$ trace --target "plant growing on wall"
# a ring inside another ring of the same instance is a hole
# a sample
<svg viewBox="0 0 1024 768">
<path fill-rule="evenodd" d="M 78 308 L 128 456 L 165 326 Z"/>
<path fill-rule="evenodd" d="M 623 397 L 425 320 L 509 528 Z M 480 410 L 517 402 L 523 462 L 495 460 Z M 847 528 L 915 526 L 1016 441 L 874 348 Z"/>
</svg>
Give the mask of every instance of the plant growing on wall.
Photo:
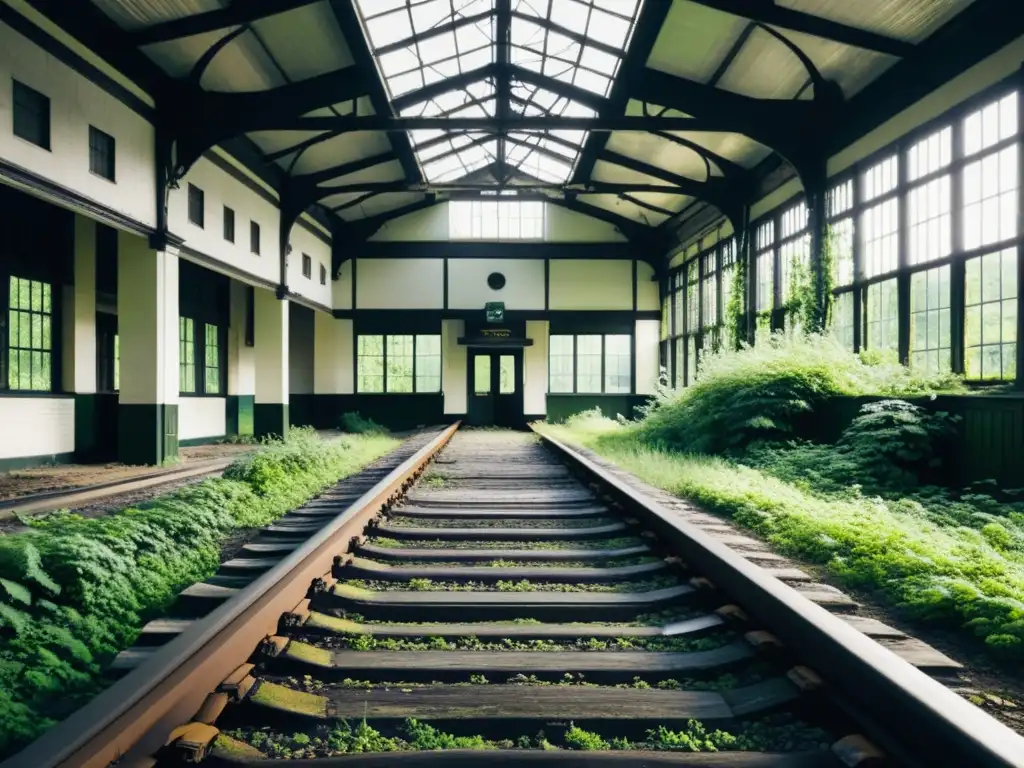
<svg viewBox="0 0 1024 768">
<path fill-rule="evenodd" d="M 835 242 L 836 234 L 831 227 L 827 227 L 823 237 L 819 266 L 820 277 L 812 269 L 794 265 L 791 275 L 791 305 L 798 324 L 806 333 L 819 333 L 829 328 L 831 324 L 834 299 L 833 290 L 835 286 Z"/>
<path fill-rule="evenodd" d="M 747 267 L 746 260 L 742 255 L 745 249 L 741 249 L 740 254 L 735 261 L 734 271 L 724 319 L 726 336 L 726 349 L 738 349 L 742 343 L 747 341 L 746 314 L 746 300 Z"/>
</svg>

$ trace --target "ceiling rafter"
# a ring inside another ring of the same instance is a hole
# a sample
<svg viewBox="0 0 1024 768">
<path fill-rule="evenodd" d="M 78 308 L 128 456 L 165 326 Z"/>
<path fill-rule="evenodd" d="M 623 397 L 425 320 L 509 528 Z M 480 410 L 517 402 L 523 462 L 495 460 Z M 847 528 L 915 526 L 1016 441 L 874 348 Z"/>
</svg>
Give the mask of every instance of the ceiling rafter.
<svg viewBox="0 0 1024 768">
<path fill-rule="evenodd" d="M 754 21 L 812 35 L 832 41 L 902 58 L 913 55 L 916 49 L 913 44 L 874 32 L 833 21 L 827 18 L 784 7 L 762 0 L 690 0 L 700 5 Z"/>
<path fill-rule="evenodd" d="M 121 38 L 121 42 L 134 47 L 138 47 L 185 38 L 237 25 L 249 24 L 271 16 L 311 5 L 321 0 L 245 0 L 245 2 L 233 2 L 225 8 L 208 11 L 163 22 L 128 32 Z"/>
<path fill-rule="evenodd" d="M 599 111 L 607 103 L 607 99 L 594 92 L 517 65 L 508 65 L 508 73 L 511 78 L 547 90 L 561 97 L 567 98 L 595 111 Z"/>
<path fill-rule="evenodd" d="M 377 72 L 376 66 L 366 40 L 352 0 L 328 0 L 330 7 L 348 45 L 361 79 L 371 85 L 368 94 L 376 115 L 393 115 L 397 110 L 390 102 L 385 88 Z M 411 181 L 418 181 L 423 178 L 407 134 L 406 135 L 389 137 L 400 158 L 407 178 Z"/>
<path fill-rule="evenodd" d="M 424 41 L 459 29 L 465 26 L 487 20 L 494 14 L 489 10 L 470 16 L 461 16 L 443 24 L 438 25 L 390 44 L 379 47 L 375 52 L 380 56 L 400 50 L 404 50 Z"/>
<path fill-rule="evenodd" d="M 691 189 L 665 184 L 643 183 L 621 183 L 593 181 L 568 187 L 563 183 L 538 181 L 525 182 L 515 181 L 499 187 L 489 181 L 424 182 L 412 184 L 404 180 L 383 182 L 355 182 L 338 186 L 319 186 L 315 194 L 320 198 L 337 194 L 372 192 L 409 192 L 414 193 L 429 192 L 470 191 L 493 191 L 513 189 L 520 189 L 538 192 L 564 193 L 569 195 L 580 194 L 617 194 L 630 192 L 663 194 L 690 197 L 695 196 Z M 508 175 L 505 170 L 501 175 Z"/>
<path fill-rule="evenodd" d="M 630 44 L 621 63 L 607 100 L 598 113 L 603 117 L 622 115 L 631 96 L 631 91 L 634 81 L 641 79 L 652 50 L 672 6 L 670 2 L 645 2 L 637 19 Z M 606 147 L 608 135 L 589 135 L 573 175 L 573 181 L 579 181 L 590 178 L 598 154 Z"/>
<path fill-rule="evenodd" d="M 412 106 L 425 102 L 452 91 L 459 90 L 476 83 L 485 81 L 496 76 L 497 70 L 493 63 L 428 85 L 401 95 L 392 100 L 391 104 L 395 113 L 399 113 Z"/>
<path fill-rule="evenodd" d="M 323 169 L 310 173 L 293 176 L 292 179 L 296 184 L 314 187 L 327 181 L 374 167 L 383 164 L 397 160 L 397 154 L 392 150 L 361 158 L 348 163 Z"/>
<path fill-rule="evenodd" d="M 579 44 L 590 46 L 599 51 L 617 57 L 621 57 L 622 53 L 620 49 L 596 39 L 584 35 L 551 21 L 550 18 L 529 15 L 514 9 L 511 13 L 512 18 L 523 20 L 537 25 L 549 31 L 554 32 Z"/>
<path fill-rule="evenodd" d="M 643 175 L 666 182 L 669 186 L 663 187 L 665 193 L 672 194 L 674 189 L 678 189 L 680 193 L 709 200 L 721 199 L 727 192 L 725 180 L 720 177 L 713 177 L 706 181 L 700 181 L 679 175 L 611 150 L 604 149 L 599 156 L 600 161 L 611 163 Z"/>
</svg>

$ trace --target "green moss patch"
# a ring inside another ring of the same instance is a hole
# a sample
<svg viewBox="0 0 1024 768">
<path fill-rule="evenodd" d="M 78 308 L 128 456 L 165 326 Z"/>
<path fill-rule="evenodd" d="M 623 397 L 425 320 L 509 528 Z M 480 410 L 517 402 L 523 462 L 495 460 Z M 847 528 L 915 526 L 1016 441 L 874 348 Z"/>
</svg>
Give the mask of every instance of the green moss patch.
<svg viewBox="0 0 1024 768">
<path fill-rule="evenodd" d="M 300 691 L 281 685 L 265 681 L 261 681 L 251 699 L 252 703 L 292 713 L 318 718 L 326 718 L 328 714 L 328 698 Z"/>
</svg>

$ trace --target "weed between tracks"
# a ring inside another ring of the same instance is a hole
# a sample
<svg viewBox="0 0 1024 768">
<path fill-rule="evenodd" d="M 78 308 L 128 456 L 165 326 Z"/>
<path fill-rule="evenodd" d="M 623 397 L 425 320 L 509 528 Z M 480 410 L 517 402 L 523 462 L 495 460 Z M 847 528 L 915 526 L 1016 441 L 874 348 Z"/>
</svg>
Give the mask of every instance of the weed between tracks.
<svg viewBox="0 0 1024 768">
<path fill-rule="evenodd" d="M 611 593 L 641 593 L 676 586 L 681 582 L 674 574 L 642 580 L 600 583 L 567 583 L 530 581 L 526 579 L 516 580 L 499 580 L 493 583 L 475 582 L 436 581 L 426 578 L 415 578 L 402 582 L 351 579 L 344 582 L 347 586 L 373 591 L 402 591 L 487 592 L 540 592 L 581 593 L 588 592 Z"/>
<path fill-rule="evenodd" d="M 307 642 L 320 648 L 361 651 L 519 651 L 542 652 L 640 651 L 689 652 L 713 650 L 736 640 L 736 636 L 733 632 L 724 631 L 702 637 L 613 638 L 581 637 L 574 640 L 563 640 L 503 638 L 499 640 L 482 640 L 472 636 L 447 639 L 443 637 L 385 638 L 358 634 L 308 638 Z"/>
<path fill-rule="evenodd" d="M 637 537 L 622 537 L 606 539 L 553 541 L 475 540 L 450 541 L 415 539 L 406 541 L 385 537 L 371 537 L 367 543 L 380 547 L 406 549 L 449 549 L 472 550 L 478 549 L 519 550 L 585 550 L 618 549 L 640 546 L 644 545 L 644 541 Z"/>
<path fill-rule="evenodd" d="M 663 626 L 672 622 L 681 621 L 701 615 L 701 611 L 685 607 L 676 607 L 661 611 L 639 614 L 631 622 L 568 622 L 564 626 L 578 626 L 584 636 L 586 627 L 620 627 Z M 347 613 L 344 620 L 322 614 L 315 614 L 317 622 L 330 622 L 334 621 L 384 627 L 393 626 L 443 627 L 452 625 L 424 622 L 401 622 L 378 620 L 370 620 L 357 613 Z M 531 626 L 544 625 L 541 620 L 529 618 L 516 618 L 518 619 L 472 622 L 478 624 L 496 626 L 504 625 Z M 340 629 L 336 631 L 348 631 Z"/>
<path fill-rule="evenodd" d="M 547 530 L 552 529 L 572 529 L 598 527 L 620 522 L 617 518 L 597 517 L 581 519 L 553 519 L 519 518 L 502 519 L 492 518 L 428 518 L 408 517 L 397 514 L 387 517 L 387 524 L 395 527 L 434 528 L 525 529 Z"/>
<path fill-rule="evenodd" d="M 267 443 L 254 454 L 231 465 L 222 478 L 210 479 L 116 514 L 93 519 L 60 512 L 33 523 L 34 531 L 0 537 L 0 757 L 8 754 L 39 735 L 103 687 L 101 670 L 116 653 L 131 645 L 144 623 L 164 611 L 182 588 L 213 575 L 220 562 L 220 542 L 239 529 L 263 526 L 397 446 L 396 440 L 382 436 L 349 437 L 326 444 L 311 430 L 295 430 L 287 443 Z"/>
<path fill-rule="evenodd" d="M 608 750 L 639 750 L 697 752 L 740 751 L 792 752 L 827 749 L 827 733 L 783 715 L 744 725 L 732 731 L 712 730 L 696 720 L 689 720 L 684 729 L 672 730 L 662 726 L 648 731 L 645 739 L 638 740 L 585 730 L 573 725 L 555 732 L 503 739 L 487 739 L 480 735 L 457 736 L 411 718 L 396 727 L 377 729 L 364 720 L 354 725 L 344 721 L 332 726 L 321 726 L 306 732 L 287 734 L 269 729 L 242 728 L 228 731 L 217 741 L 217 749 L 228 751 L 237 748 L 228 741 L 232 739 L 259 750 L 269 757 L 284 759 L 316 758 L 355 753 L 458 749 L 488 750 L 515 749 L 603 751 Z"/>
<path fill-rule="evenodd" d="M 500 559 L 479 562 L 418 560 L 414 559 L 403 559 L 398 563 L 384 563 L 367 558 L 362 558 L 379 564 L 392 566 L 397 572 L 406 567 L 414 568 L 419 567 L 460 568 L 471 567 L 502 568 L 618 568 L 662 562 L 663 558 L 655 556 L 625 556 L 625 557 L 586 561 L 560 561 L 545 562 L 508 559 Z"/>
</svg>

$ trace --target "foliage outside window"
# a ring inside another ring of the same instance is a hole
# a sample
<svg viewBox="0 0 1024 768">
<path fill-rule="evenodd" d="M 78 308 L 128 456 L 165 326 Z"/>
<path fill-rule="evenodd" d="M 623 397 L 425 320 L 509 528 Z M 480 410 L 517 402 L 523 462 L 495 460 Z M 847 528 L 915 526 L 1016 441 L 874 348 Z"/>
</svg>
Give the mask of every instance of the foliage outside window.
<svg viewBox="0 0 1024 768">
<path fill-rule="evenodd" d="M 192 318 L 179 317 L 179 365 L 180 381 L 179 388 L 181 393 L 196 393 L 195 352 L 194 323 Z"/>
<path fill-rule="evenodd" d="M 441 379 L 441 348 L 439 335 L 394 334 L 390 335 L 359 335 L 357 342 L 357 393 L 435 393 L 440 391 Z"/>
<path fill-rule="evenodd" d="M 11 276 L 9 283 L 7 356 L 8 364 L 6 387 L 13 391 L 32 391 L 47 392 L 52 390 L 53 383 L 52 362 L 53 349 L 52 328 L 52 287 L 48 283 Z"/>
<path fill-rule="evenodd" d="M 630 393 L 632 389 L 632 337 L 627 334 L 552 334 L 549 339 L 549 392 L 553 394 L 595 394 Z"/>
<path fill-rule="evenodd" d="M 204 327 L 204 382 L 206 394 L 220 394 L 220 358 L 218 326 L 207 323 Z"/>
<path fill-rule="evenodd" d="M 676 363 L 674 388 L 683 388 L 686 384 L 684 365 L 685 355 L 685 337 L 680 336 L 675 339 L 675 353 Z"/>
<path fill-rule="evenodd" d="M 1016 375 L 1017 318 L 1019 306 L 1017 265 L 1018 255 L 1016 247 L 972 258 L 966 262 L 965 307 L 965 376 L 973 380 L 1013 380 Z"/>
<path fill-rule="evenodd" d="M 873 350 L 883 350 L 898 351 L 898 303 L 897 280 L 893 278 L 885 281 L 869 285 L 867 293 L 867 340 L 866 347 Z"/>
<path fill-rule="evenodd" d="M 831 330 L 834 336 L 845 349 L 853 351 L 854 347 L 854 303 L 857 291 L 847 291 L 836 296 L 833 309 Z"/>
<path fill-rule="evenodd" d="M 932 269 L 911 274 L 911 320 L 910 363 L 912 367 L 933 374 L 949 372 L 951 368 L 950 316 L 950 269 L 949 264 Z"/>
</svg>

